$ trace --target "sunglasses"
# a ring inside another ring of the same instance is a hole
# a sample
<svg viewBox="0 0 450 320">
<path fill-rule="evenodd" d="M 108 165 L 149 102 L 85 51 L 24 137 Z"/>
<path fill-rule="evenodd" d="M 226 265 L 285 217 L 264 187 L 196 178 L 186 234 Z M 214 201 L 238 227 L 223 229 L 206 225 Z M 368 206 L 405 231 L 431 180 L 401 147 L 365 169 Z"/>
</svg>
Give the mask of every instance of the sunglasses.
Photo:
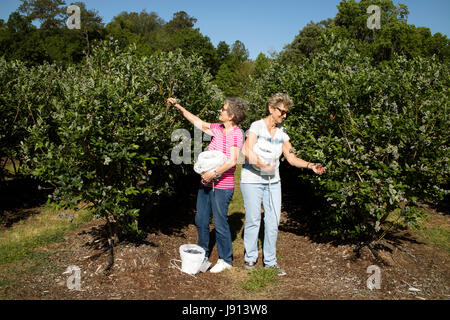
<svg viewBox="0 0 450 320">
<path fill-rule="evenodd" d="M 279 108 L 281 107 L 276 106 L 275 108 L 280 111 L 281 115 L 281 116 L 288 115 L 289 113 L 289 111 L 281 109 Z"/>
</svg>

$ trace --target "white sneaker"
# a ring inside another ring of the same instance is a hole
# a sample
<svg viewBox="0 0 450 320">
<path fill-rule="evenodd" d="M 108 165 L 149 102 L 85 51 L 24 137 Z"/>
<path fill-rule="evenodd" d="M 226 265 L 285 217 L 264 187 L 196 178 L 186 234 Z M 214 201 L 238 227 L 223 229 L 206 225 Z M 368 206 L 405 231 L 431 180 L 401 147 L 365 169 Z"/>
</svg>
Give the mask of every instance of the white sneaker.
<svg viewBox="0 0 450 320">
<path fill-rule="evenodd" d="M 227 263 L 222 259 L 219 259 L 216 264 L 213 268 L 211 268 L 210 272 L 213 273 L 219 273 L 227 269 L 233 268 L 231 267 L 233 266 Z"/>
</svg>

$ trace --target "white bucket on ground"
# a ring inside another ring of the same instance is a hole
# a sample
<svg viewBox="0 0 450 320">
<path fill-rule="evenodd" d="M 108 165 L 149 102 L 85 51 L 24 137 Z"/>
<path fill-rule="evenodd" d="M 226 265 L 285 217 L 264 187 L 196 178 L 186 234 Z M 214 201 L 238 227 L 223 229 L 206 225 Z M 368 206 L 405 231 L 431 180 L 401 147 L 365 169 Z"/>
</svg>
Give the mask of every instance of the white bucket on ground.
<svg viewBox="0 0 450 320">
<path fill-rule="evenodd" d="M 196 274 L 199 272 L 205 257 L 205 250 L 199 246 L 195 244 L 185 244 L 179 247 L 181 259 L 182 264 L 181 271 L 190 274 Z"/>
</svg>

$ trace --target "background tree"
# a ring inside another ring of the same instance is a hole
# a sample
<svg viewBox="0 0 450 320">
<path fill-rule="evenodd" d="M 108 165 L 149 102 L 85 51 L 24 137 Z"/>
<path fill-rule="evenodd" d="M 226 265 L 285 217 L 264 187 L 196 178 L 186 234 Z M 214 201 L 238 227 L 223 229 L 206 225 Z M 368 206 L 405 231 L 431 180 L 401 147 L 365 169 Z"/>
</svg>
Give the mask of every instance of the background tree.
<svg viewBox="0 0 450 320">
<path fill-rule="evenodd" d="M 209 38 L 202 35 L 198 29 L 194 29 L 193 27 L 197 19 L 188 15 L 186 12 L 182 11 L 175 13 L 172 20 L 167 23 L 154 12 L 148 13 L 144 10 L 139 14 L 135 12 L 128 13 L 124 12 L 113 18 L 113 21 L 106 26 L 107 36 L 118 40 L 122 49 L 133 43 L 136 43 L 138 55 L 145 56 L 149 56 L 156 53 L 173 51 L 177 49 L 181 49 L 185 57 L 196 53 L 202 56 L 204 63 L 213 75 L 215 75 L 219 67 L 218 57 L 216 51 Z"/>
<path fill-rule="evenodd" d="M 252 75 L 253 77 L 257 79 L 262 77 L 266 72 L 266 71 L 269 67 L 271 62 L 271 59 L 267 57 L 264 53 L 260 53 L 254 62 L 254 71 Z"/>
<path fill-rule="evenodd" d="M 298 63 L 305 58 L 309 58 L 311 55 L 319 50 L 321 46 L 321 36 L 324 30 L 330 26 L 333 22 L 333 19 L 327 19 L 329 20 L 324 20 L 318 23 L 311 22 L 307 24 L 304 28 L 300 30 L 298 35 L 294 39 L 291 43 L 285 46 L 281 57 L 282 61 L 290 62 L 294 63 Z"/>
<path fill-rule="evenodd" d="M 188 15 L 185 11 L 180 11 L 175 13 L 174 12 L 172 20 L 167 23 L 165 27 L 169 32 L 174 33 L 180 30 L 187 29 L 192 29 L 197 21 L 197 19 Z"/>
<path fill-rule="evenodd" d="M 88 57 L 90 50 L 91 42 L 96 40 L 100 40 L 104 39 L 106 33 L 102 19 L 99 15 L 98 11 L 94 9 L 92 10 L 88 10 L 84 2 L 75 2 L 71 4 L 77 5 L 80 9 L 81 30 L 72 30 L 64 29 L 66 34 L 76 39 L 78 46 L 74 46 L 75 51 L 71 55 L 73 61 L 80 61 L 82 57 L 84 51 Z M 79 49 L 83 48 L 83 50 Z"/>
<path fill-rule="evenodd" d="M 104 27 L 102 21 L 102 19 L 95 10 L 88 10 L 83 2 L 73 2 L 72 4 L 77 5 L 80 9 L 81 29 L 69 29 L 65 24 L 63 27 L 49 31 L 45 31 L 43 35 L 47 44 L 46 49 L 46 54 L 49 58 L 49 62 L 51 62 L 63 65 L 82 62 L 84 57 L 90 53 L 91 42 L 97 39 L 100 40 L 104 38 Z M 64 21 L 68 20 L 69 14 L 65 12 L 64 17 Z"/>
<path fill-rule="evenodd" d="M 165 51 L 172 51 L 176 49 L 181 49 L 184 56 L 188 56 L 197 53 L 202 56 L 205 65 L 214 77 L 216 75 L 219 67 L 219 59 L 216 50 L 210 40 L 210 38 L 201 34 L 199 29 L 194 27 L 197 19 L 189 15 L 184 11 L 180 11 L 173 14 L 172 20 L 165 24 L 163 29 L 158 38 L 157 42 L 160 50 Z"/>
<path fill-rule="evenodd" d="M 301 30 L 291 43 L 286 46 L 280 56 L 282 63 L 299 64 L 304 58 L 310 58 L 312 54 L 319 52 L 323 46 L 322 34 L 333 35 L 339 39 L 352 41 L 358 52 L 373 59 L 375 64 L 390 61 L 395 53 L 405 56 L 410 59 L 414 57 L 430 57 L 435 54 L 440 61 L 448 62 L 450 57 L 448 38 L 439 33 L 432 35 L 429 28 L 416 27 L 407 23 L 409 11 L 406 5 L 400 4 L 396 7 L 392 0 L 362 0 L 358 2 L 354 0 L 342 0 L 338 5 L 338 14 L 332 19 L 324 20 L 318 23 L 311 22 Z M 381 30 L 371 30 L 367 28 L 367 20 L 370 16 L 366 9 L 371 5 L 377 5 L 381 11 Z"/>
<path fill-rule="evenodd" d="M 224 55 L 223 62 L 218 71 L 216 78 L 216 82 L 219 88 L 228 96 L 241 96 L 245 93 L 245 89 L 250 76 L 253 72 L 254 68 L 253 64 L 249 60 L 249 53 L 242 41 L 236 40 L 233 44 L 229 55 Z M 221 43 L 221 50 L 226 53 L 226 46 Z"/>
<path fill-rule="evenodd" d="M 224 62 L 228 57 L 230 54 L 230 47 L 226 42 L 222 41 L 220 41 L 217 46 L 217 52 L 220 64 L 224 63 Z"/>
<path fill-rule="evenodd" d="M 88 10 L 83 2 L 73 2 L 80 7 L 81 19 L 81 30 L 74 29 L 70 31 L 66 26 L 65 22 L 69 16 L 66 11 L 67 7 L 58 7 L 65 3 L 61 1 L 35 1 L 24 1 L 18 9 L 27 14 L 23 16 L 19 11 L 13 12 L 10 16 L 8 21 L 0 33 L 0 48 L 2 48 L 6 59 L 18 59 L 23 61 L 29 65 L 37 65 L 41 64 L 45 61 L 65 65 L 82 61 L 85 52 L 89 53 L 89 41 L 104 38 L 104 28 L 101 18 L 96 10 Z M 32 23 L 36 19 L 40 20 L 41 24 L 39 28 L 35 27 Z"/>
<path fill-rule="evenodd" d="M 165 22 L 154 12 L 148 13 L 144 10 L 139 13 L 135 12 L 123 12 L 113 18 L 113 19 L 106 27 L 107 37 L 112 37 L 117 40 L 123 49 L 132 43 L 136 43 L 138 52 L 141 55 L 150 55 L 159 49 L 156 41 L 158 37 L 157 33 L 161 31 Z"/>
<path fill-rule="evenodd" d="M 22 15 L 18 11 L 11 13 L 6 24 L 0 30 L 0 47 L 2 50 L 4 57 L 8 60 L 12 60 L 17 59 L 23 61 L 28 65 L 39 64 L 43 63 L 48 57 L 45 51 L 45 42 L 41 32 L 36 27 L 32 25 L 32 21 L 30 17 Z"/>
<path fill-rule="evenodd" d="M 65 1 L 61 0 L 21 0 L 22 4 L 19 6 L 18 11 L 24 13 L 28 16 L 33 20 L 38 19 L 41 25 L 41 29 L 46 30 L 50 30 L 56 28 L 62 28 L 65 22 L 63 19 L 66 13 Z"/>
<path fill-rule="evenodd" d="M 231 48 L 231 55 L 235 58 L 236 58 L 238 62 L 242 63 L 248 60 L 249 56 L 249 52 L 246 48 L 244 44 L 244 43 L 239 40 L 236 40 L 233 44 Z"/>
</svg>

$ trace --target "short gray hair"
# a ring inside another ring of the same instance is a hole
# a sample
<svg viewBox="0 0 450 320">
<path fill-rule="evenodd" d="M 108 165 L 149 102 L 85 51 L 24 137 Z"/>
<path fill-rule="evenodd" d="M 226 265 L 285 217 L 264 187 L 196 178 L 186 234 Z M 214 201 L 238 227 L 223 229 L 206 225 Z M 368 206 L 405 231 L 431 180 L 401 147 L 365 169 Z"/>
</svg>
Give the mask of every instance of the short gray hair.
<svg viewBox="0 0 450 320">
<path fill-rule="evenodd" d="M 269 106 L 273 106 L 274 107 L 281 103 L 288 109 L 293 105 L 293 102 L 291 98 L 288 94 L 284 93 L 276 93 L 276 94 L 272 96 L 267 100 L 266 105 L 266 114 L 269 115 L 270 113 Z"/>
<path fill-rule="evenodd" d="M 228 107 L 227 111 L 230 116 L 234 114 L 233 120 L 232 118 L 233 123 L 237 125 L 246 119 L 248 106 L 246 102 L 242 99 L 237 97 L 227 97 L 224 103 L 228 103 Z"/>
</svg>

